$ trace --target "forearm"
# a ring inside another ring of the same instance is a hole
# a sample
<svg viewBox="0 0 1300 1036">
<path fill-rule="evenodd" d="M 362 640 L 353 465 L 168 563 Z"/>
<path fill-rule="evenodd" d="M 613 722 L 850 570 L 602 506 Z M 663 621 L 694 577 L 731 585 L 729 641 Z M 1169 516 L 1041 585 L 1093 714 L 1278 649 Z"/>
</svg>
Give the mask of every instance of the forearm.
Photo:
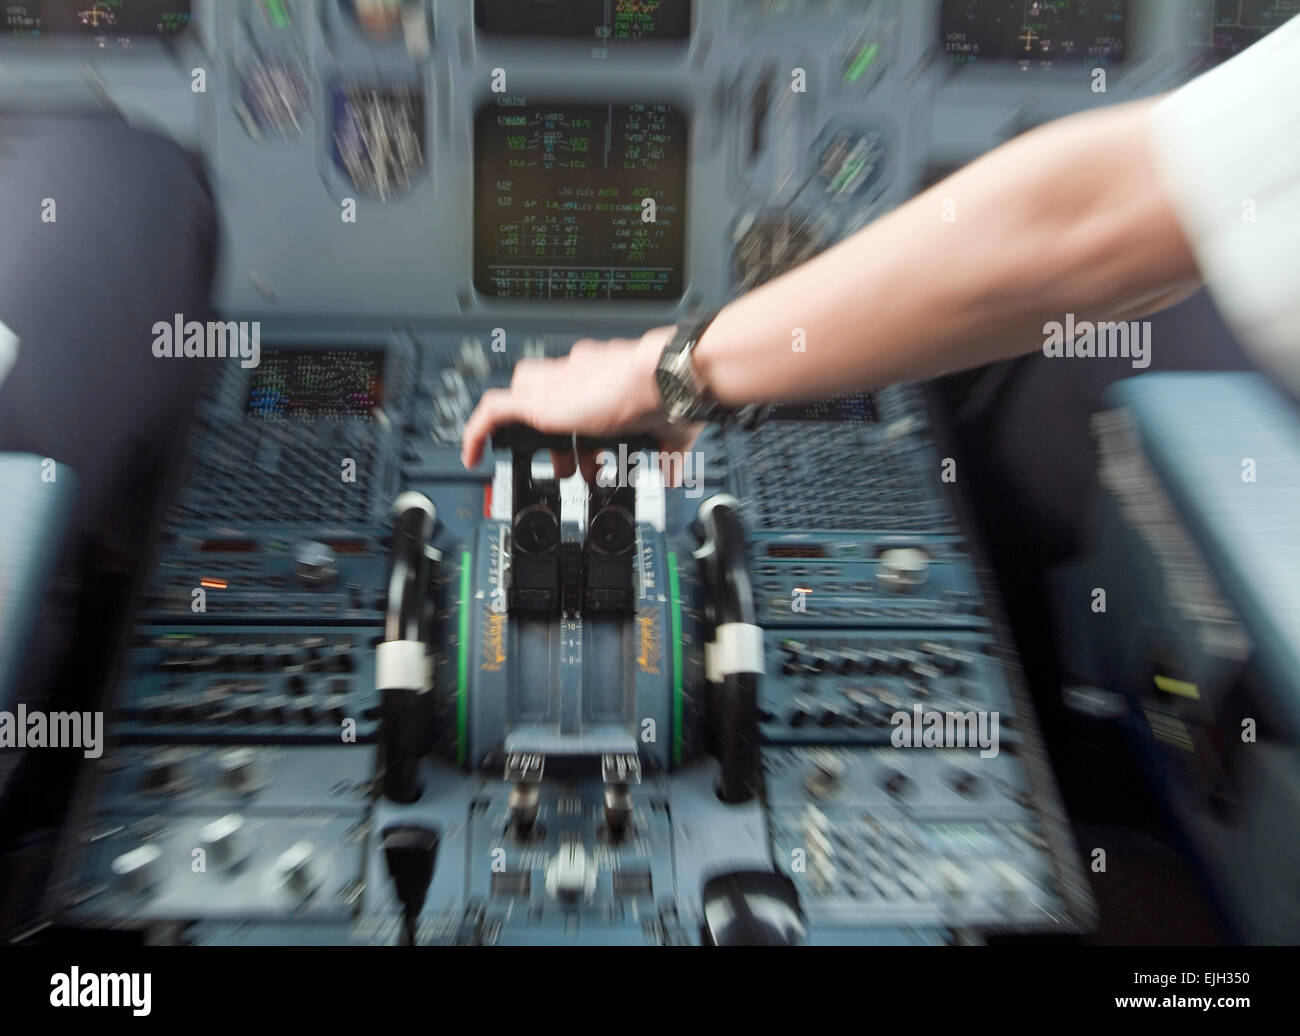
<svg viewBox="0 0 1300 1036">
<path fill-rule="evenodd" d="M 728 406 L 816 398 L 851 388 L 869 388 L 991 362 L 1042 347 L 1043 325 L 1073 311 L 1079 319 L 1103 319 L 1145 310 L 1184 291 L 1198 276 L 1192 256 L 1164 192 L 1149 152 L 1146 125 L 1150 102 L 1141 102 L 1053 123 L 1004 145 L 813 260 L 729 305 L 718 315 L 694 353 L 696 369 L 715 397 Z"/>
<path fill-rule="evenodd" d="M 811 261 L 723 308 L 692 352 L 692 364 L 707 390 L 724 406 L 814 399 L 978 365 L 1042 347 L 1044 325 L 1073 313 L 1080 320 L 1128 318 L 1166 303 L 1198 278 L 1195 263 L 1165 193 L 1147 143 L 1148 102 L 1065 120 L 1024 135 L 980 160 Z M 654 369 L 674 328 L 657 328 L 636 341 L 578 342 L 564 359 L 519 361 L 509 390 L 489 390 L 465 427 L 463 457 L 467 467 L 478 463 L 490 430 L 515 420 L 549 431 L 598 434 L 645 429 L 674 444 L 688 443 L 694 432 L 664 422 Z"/>
</svg>

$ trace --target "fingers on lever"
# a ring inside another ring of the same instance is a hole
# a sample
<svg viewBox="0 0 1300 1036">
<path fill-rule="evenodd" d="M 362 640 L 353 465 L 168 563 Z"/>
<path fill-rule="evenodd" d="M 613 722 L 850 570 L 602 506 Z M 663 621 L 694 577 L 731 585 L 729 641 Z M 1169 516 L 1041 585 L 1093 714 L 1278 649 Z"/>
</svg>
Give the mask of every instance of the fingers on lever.
<svg viewBox="0 0 1300 1036">
<path fill-rule="evenodd" d="M 561 479 L 571 477 L 576 472 L 576 464 L 572 452 L 551 450 L 551 459 L 556 477 Z"/>
<path fill-rule="evenodd" d="M 595 484 L 599 467 L 596 452 L 584 451 L 575 458 L 573 452 L 551 450 L 551 458 L 555 473 L 558 478 L 568 478 L 580 470 L 585 481 L 591 484 Z"/>
<path fill-rule="evenodd" d="M 592 486 L 596 484 L 599 467 L 596 452 L 584 451 L 579 455 L 578 463 L 585 481 Z"/>
<path fill-rule="evenodd" d="M 462 443 L 462 461 L 466 467 L 473 467 L 479 462 L 487 439 L 496 428 L 520 418 L 518 403 L 508 390 L 490 389 L 483 394 L 477 407 L 465 425 Z"/>
</svg>

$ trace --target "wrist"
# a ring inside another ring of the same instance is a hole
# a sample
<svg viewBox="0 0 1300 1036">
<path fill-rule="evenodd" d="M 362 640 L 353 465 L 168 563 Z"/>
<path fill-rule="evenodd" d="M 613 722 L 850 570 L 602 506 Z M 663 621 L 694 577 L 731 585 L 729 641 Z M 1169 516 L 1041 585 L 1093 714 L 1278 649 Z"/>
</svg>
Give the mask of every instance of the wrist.
<svg viewBox="0 0 1300 1036">
<path fill-rule="evenodd" d="M 734 399 L 732 394 L 719 390 L 719 346 L 722 330 L 720 325 L 728 312 L 728 306 L 718 311 L 691 351 L 691 370 L 696 381 L 706 396 L 715 404 L 725 410 L 737 408 L 743 401 Z"/>
<path fill-rule="evenodd" d="M 656 328 L 643 335 L 633 351 L 633 396 L 632 403 L 638 418 L 655 418 L 663 416 L 664 404 L 658 384 L 657 369 L 660 357 L 665 347 L 671 340 L 677 328 L 671 327 Z"/>
</svg>

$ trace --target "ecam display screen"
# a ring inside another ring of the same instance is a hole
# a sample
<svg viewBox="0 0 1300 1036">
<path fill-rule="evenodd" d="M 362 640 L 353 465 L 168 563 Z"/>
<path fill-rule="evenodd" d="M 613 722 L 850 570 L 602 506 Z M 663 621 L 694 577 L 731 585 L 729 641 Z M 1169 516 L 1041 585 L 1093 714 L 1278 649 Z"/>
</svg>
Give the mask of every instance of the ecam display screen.
<svg viewBox="0 0 1300 1036">
<path fill-rule="evenodd" d="M 678 39 L 689 37 L 691 7 L 690 0 L 476 0 L 475 11 L 477 25 L 482 32 L 493 34 L 603 40 Z"/>
<path fill-rule="evenodd" d="M 519 106 L 502 103 L 482 109 L 477 117 L 475 136 L 475 284 L 479 292 L 490 297 L 541 300 L 667 301 L 683 294 L 688 129 L 682 113 L 669 104 L 530 104 Z"/>
</svg>

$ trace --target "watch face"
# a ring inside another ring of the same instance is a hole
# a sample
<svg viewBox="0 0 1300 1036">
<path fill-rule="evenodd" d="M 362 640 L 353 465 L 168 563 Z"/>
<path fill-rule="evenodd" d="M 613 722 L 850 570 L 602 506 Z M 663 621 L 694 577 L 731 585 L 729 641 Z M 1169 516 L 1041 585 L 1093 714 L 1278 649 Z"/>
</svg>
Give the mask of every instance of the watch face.
<svg viewBox="0 0 1300 1036">
<path fill-rule="evenodd" d="M 703 412 L 706 408 L 703 393 L 695 378 L 691 363 L 691 354 L 699 334 L 699 330 L 691 332 L 687 339 L 675 338 L 661 355 L 656 373 L 656 377 L 664 412 L 670 422 L 677 423 Z"/>
<path fill-rule="evenodd" d="M 681 410 L 687 390 L 678 377 L 670 370 L 661 368 L 656 371 L 656 379 L 664 411 L 670 420 L 675 420 Z"/>
</svg>

